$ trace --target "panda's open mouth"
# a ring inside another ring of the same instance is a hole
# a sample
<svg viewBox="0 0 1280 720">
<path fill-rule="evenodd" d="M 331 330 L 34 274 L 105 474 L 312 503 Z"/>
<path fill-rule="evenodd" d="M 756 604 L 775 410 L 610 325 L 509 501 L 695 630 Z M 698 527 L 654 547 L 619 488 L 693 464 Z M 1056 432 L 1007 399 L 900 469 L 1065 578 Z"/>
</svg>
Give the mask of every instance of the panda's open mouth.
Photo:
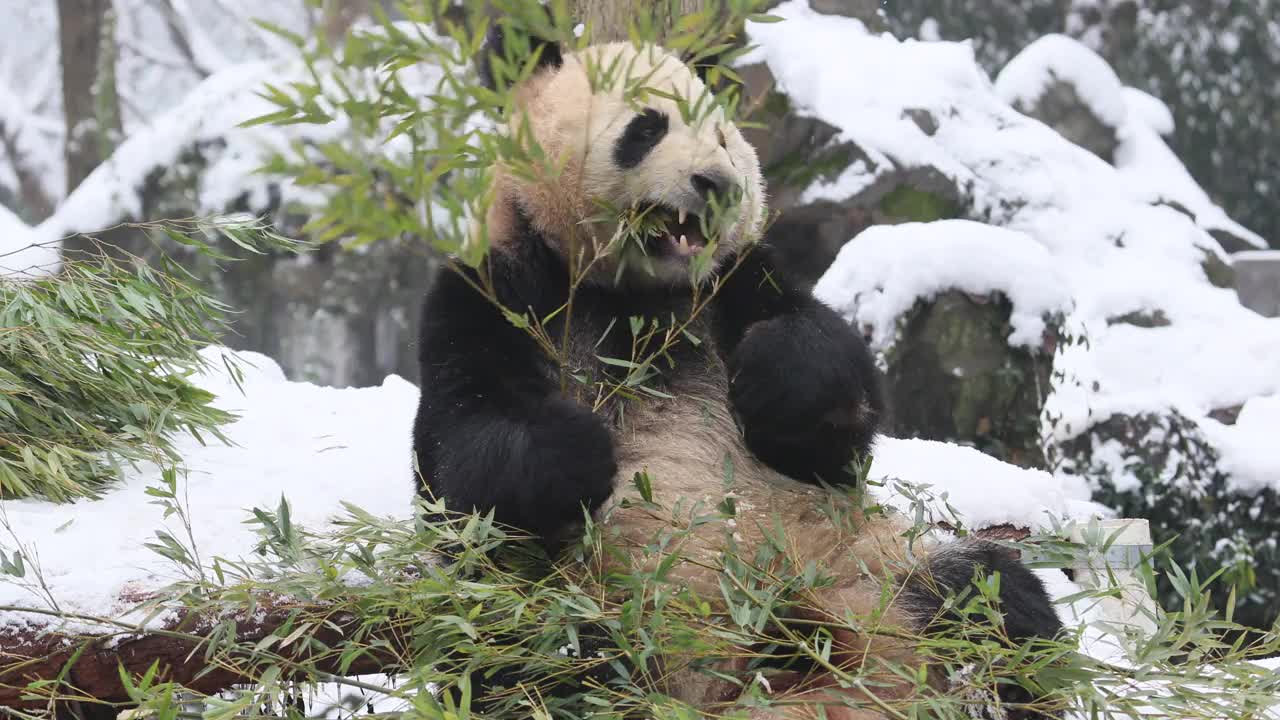
<svg viewBox="0 0 1280 720">
<path fill-rule="evenodd" d="M 707 246 L 707 240 L 703 230 L 703 221 L 699 215 L 664 204 L 655 204 L 645 212 L 650 227 L 655 229 L 656 233 L 648 235 L 645 242 L 645 250 L 654 254 L 679 257 L 691 257 L 702 251 Z"/>
</svg>

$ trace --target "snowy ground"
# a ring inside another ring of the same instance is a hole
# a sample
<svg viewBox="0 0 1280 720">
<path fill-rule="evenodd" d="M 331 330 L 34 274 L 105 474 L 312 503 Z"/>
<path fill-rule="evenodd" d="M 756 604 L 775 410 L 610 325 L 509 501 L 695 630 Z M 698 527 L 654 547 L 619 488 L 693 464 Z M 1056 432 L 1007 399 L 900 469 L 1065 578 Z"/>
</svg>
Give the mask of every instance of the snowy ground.
<svg viewBox="0 0 1280 720">
<path fill-rule="evenodd" d="M 239 557 L 251 551 L 256 537 L 243 523 L 252 507 L 275 509 L 283 495 L 289 499 L 295 523 L 318 528 L 341 510 L 340 502 L 347 500 L 377 515 L 407 517 L 413 492 L 409 467 L 410 429 L 417 400 L 417 387 L 393 375 L 378 388 L 336 389 L 286 381 L 277 364 L 259 354 L 241 353 L 246 362 L 242 395 L 221 369 L 199 379 L 201 385 L 220 395 L 218 405 L 242 416 L 226 430 L 234 447 L 212 442 L 207 447 L 186 436 L 177 443 L 190 474 L 184 485 L 197 546 L 204 557 Z M 145 489 L 161 483 L 159 467 L 141 467 L 102 499 L 65 505 L 36 500 L 9 500 L 0 505 L 0 514 L 14 537 L 0 537 L 0 546 L 13 551 L 15 537 L 33 551 L 48 587 L 63 610 L 110 617 L 128 609 L 120 597 L 140 595 L 179 578 L 173 565 L 143 546 L 163 527 L 183 538 L 184 530 L 175 517 L 166 520 Z M 46 606 L 37 593 L 0 576 L 0 605 Z M 24 619 L 0 613 L 0 626 Z M 221 368 L 220 349 L 205 350 Z"/>
<path fill-rule="evenodd" d="M 242 395 L 221 369 L 199 378 L 199 384 L 218 394 L 218 405 L 241 415 L 226 431 L 234 447 L 183 439 L 178 446 L 190 472 L 185 487 L 196 543 L 204 558 L 244 556 L 258 539 L 243 523 L 252 507 L 273 509 L 284 495 L 290 502 L 293 521 L 318 530 L 349 501 L 376 515 L 408 518 L 413 490 L 410 467 L 411 426 L 418 395 L 415 385 L 392 375 L 379 388 L 337 389 L 287 381 L 274 361 L 255 353 L 240 353 L 253 367 L 246 367 Z M 13 551 L 16 537 L 38 562 L 45 584 L 63 610 L 97 616 L 114 616 L 129 609 L 126 601 L 178 578 L 175 567 L 143 546 L 162 527 L 181 537 L 184 531 L 176 517 L 166 520 L 145 489 L 160 484 L 160 467 L 141 467 L 100 500 L 63 505 L 37 500 L 5 501 L 0 516 L 13 535 L 0 537 L 0 547 Z M 1049 527 L 1051 517 L 1084 518 L 1096 510 L 1084 485 L 1001 463 L 972 449 L 932 441 L 883 439 L 878 444 L 871 476 L 928 485 L 939 500 L 948 502 L 971 527 L 1008 523 L 1023 527 Z M 30 584 L 36 579 L 30 573 L 25 585 L 0 577 L 0 605 L 47 606 Z M 45 619 L 0 613 L 0 626 Z M 220 348 L 205 350 L 220 369 Z M 906 508 L 906 500 L 885 495 L 892 503 Z"/>
</svg>

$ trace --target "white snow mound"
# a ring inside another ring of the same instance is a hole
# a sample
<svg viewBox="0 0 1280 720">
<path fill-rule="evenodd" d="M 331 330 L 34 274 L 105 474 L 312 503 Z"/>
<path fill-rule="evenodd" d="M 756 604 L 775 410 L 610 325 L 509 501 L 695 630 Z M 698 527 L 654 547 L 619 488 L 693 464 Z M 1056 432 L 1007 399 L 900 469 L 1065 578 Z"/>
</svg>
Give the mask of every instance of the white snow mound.
<svg viewBox="0 0 1280 720">
<path fill-rule="evenodd" d="M 1139 89 L 1131 87 L 1124 87 L 1122 92 L 1129 119 L 1141 121 L 1145 125 L 1162 136 L 1172 135 L 1176 128 L 1175 119 L 1170 109 L 1163 101 L 1148 93 Z"/>
<path fill-rule="evenodd" d="M 896 319 L 904 315 L 918 299 L 931 299 L 942 291 L 957 290 L 979 295 L 1000 291 L 1014 303 L 1012 344 L 1040 346 L 1047 315 L 1066 312 L 1072 304 L 1067 285 L 1050 253 L 1027 234 L 963 220 L 871 227 L 843 246 L 831 269 L 819 280 L 813 294 L 857 324 L 873 328 L 872 346 L 885 350 L 894 341 Z"/>
<path fill-rule="evenodd" d="M 1096 53 L 1072 38 L 1057 33 L 1041 37 L 1029 45 L 1003 68 L 995 82 L 996 93 L 1007 102 L 1016 106 L 1032 106 L 1054 82 L 1065 82 L 1074 87 L 1081 99 L 1101 122 L 1112 128 L 1120 128 L 1128 118 L 1122 83 L 1110 65 Z"/>
</svg>

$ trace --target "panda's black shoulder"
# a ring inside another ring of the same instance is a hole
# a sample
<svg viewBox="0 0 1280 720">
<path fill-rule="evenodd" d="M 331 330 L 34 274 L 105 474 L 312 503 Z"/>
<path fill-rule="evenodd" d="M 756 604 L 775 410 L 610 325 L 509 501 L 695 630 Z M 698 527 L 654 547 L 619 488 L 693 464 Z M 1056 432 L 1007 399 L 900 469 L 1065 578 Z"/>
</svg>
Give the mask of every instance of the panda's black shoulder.
<svg viewBox="0 0 1280 720">
<path fill-rule="evenodd" d="M 521 209 L 512 209 L 512 221 L 500 234 L 489 237 L 491 247 L 479 268 L 468 267 L 459 262 L 443 264 L 438 270 L 436 279 L 424 301 L 422 330 L 426 332 L 432 319 L 461 314 L 465 316 L 483 308 L 490 313 L 498 312 L 478 289 L 491 284 L 498 301 L 502 306 L 515 311 L 533 311 L 545 314 L 560 306 L 566 299 L 569 282 L 567 271 L 547 240 L 535 229 L 531 220 Z"/>
</svg>

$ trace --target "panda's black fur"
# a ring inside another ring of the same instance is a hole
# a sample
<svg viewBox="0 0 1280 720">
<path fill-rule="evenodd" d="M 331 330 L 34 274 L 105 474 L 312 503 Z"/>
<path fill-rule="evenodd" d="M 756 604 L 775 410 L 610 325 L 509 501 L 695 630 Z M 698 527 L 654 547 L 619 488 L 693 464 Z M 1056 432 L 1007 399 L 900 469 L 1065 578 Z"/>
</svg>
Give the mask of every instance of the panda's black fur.
<svg viewBox="0 0 1280 720">
<path fill-rule="evenodd" d="M 635 464 L 619 450 L 620 416 L 611 406 L 598 412 L 561 390 L 559 368 L 525 330 L 518 329 L 473 287 L 479 275 L 469 268 L 443 268 L 424 302 L 419 344 L 421 398 L 413 432 L 416 477 L 422 494 L 444 499 L 451 510 L 493 512 L 498 522 L 528 531 L 554 548 L 573 539 L 585 512 L 598 512 L 629 478 L 619 476 Z M 722 283 L 703 320 L 692 328 L 700 341 L 676 343 L 656 387 L 676 395 L 689 390 L 720 392 L 737 429 L 739 442 L 765 474 L 770 469 L 791 480 L 797 507 L 821 497 L 820 482 L 839 487 L 853 480 L 847 469 L 853 458 L 870 451 L 883 403 L 875 363 L 862 337 L 831 310 L 792 283 L 777 266 L 768 247 L 760 246 L 723 257 L 719 267 L 737 267 Z M 929 556 L 924 569 L 901 578 L 900 613 L 925 633 L 938 626 L 947 594 L 963 592 L 978 572 L 998 573 L 1006 634 L 1015 641 L 1055 635 L 1062 629 L 1041 582 L 1010 551 L 991 543 L 965 541 L 946 545 Z M 525 206 L 514 202 L 486 261 L 487 274 L 501 304 L 544 318 L 566 302 L 570 280 L 564 257 Z M 628 317 L 684 317 L 691 309 L 689 286 L 580 284 L 574 297 L 573 336 L 589 339 L 595 357 L 627 357 L 629 347 Z M 622 167 L 634 167 L 662 140 L 663 132 L 623 132 L 613 147 L 603 149 Z M 542 44 L 539 57 L 543 68 L 555 72 L 567 59 L 555 44 Z M 502 53 L 504 25 L 492 32 L 486 57 Z M 547 326 L 550 337 L 560 337 L 566 319 L 561 312 Z M 1026 697 L 1019 687 L 1001 692 L 1010 700 Z M 480 74 L 492 84 L 493 74 L 485 60 Z M 600 374 L 608 370 L 598 363 L 589 371 Z"/>
</svg>

